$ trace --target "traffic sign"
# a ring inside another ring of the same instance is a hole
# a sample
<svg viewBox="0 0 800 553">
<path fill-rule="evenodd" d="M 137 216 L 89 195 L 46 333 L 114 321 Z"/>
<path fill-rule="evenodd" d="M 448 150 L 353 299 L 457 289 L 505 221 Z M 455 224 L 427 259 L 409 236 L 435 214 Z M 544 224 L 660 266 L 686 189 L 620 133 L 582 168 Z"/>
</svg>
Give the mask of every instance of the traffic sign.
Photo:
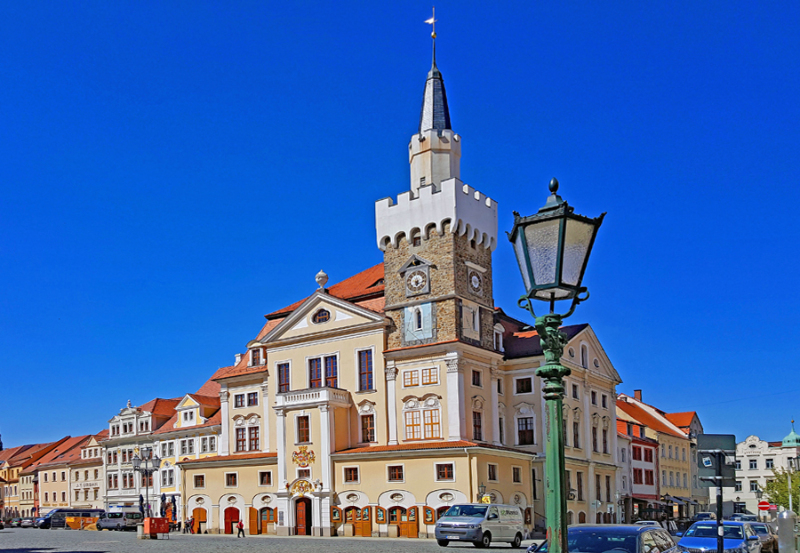
<svg viewBox="0 0 800 553">
<path fill-rule="evenodd" d="M 770 503 L 767 501 L 760 501 L 758 504 L 758 509 L 763 511 L 767 511 L 770 507 Z"/>
<path fill-rule="evenodd" d="M 776 511 L 778 510 L 777 505 L 773 504 L 772 503 L 769 507 L 769 511 Z"/>
</svg>

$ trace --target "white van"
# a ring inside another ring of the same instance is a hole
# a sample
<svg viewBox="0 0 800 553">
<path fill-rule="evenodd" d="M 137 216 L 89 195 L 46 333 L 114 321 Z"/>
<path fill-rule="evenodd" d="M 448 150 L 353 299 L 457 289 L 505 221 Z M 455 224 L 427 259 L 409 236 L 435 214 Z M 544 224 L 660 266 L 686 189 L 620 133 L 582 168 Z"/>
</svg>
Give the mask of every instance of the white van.
<svg viewBox="0 0 800 553">
<path fill-rule="evenodd" d="M 136 529 L 137 524 L 143 523 L 143 516 L 136 507 L 121 507 L 111 506 L 109 511 L 101 515 L 96 525 L 97 530 L 121 530 Z"/>
<path fill-rule="evenodd" d="M 476 504 L 458 504 L 451 507 L 440 517 L 435 526 L 435 536 L 439 545 L 444 547 L 448 545 L 450 541 L 465 541 L 472 542 L 478 547 L 489 547 L 492 541 L 509 543 L 515 548 L 519 548 L 525 531 L 523 515 L 519 507 L 510 505 L 474 503 Z"/>
</svg>

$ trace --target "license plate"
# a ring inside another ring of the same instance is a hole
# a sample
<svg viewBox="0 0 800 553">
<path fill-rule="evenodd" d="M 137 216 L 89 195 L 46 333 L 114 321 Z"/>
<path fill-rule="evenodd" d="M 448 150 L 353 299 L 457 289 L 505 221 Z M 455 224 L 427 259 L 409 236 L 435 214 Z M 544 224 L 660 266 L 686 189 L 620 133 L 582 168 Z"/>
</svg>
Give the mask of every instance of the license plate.
<svg viewBox="0 0 800 553">
<path fill-rule="evenodd" d="M 460 536 L 454 535 L 450 535 L 446 536 L 446 539 L 451 540 L 456 540 L 460 539 Z"/>
</svg>

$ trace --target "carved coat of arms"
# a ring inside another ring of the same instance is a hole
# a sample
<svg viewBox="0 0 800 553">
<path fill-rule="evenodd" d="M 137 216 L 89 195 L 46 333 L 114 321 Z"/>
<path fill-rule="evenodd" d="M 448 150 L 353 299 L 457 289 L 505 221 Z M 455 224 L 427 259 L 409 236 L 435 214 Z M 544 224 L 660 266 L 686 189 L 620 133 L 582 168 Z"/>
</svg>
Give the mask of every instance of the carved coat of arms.
<svg viewBox="0 0 800 553">
<path fill-rule="evenodd" d="M 315 461 L 315 455 L 313 451 L 308 450 L 308 446 L 300 446 L 298 451 L 292 452 L 292 461 L 299 466 L 303 468 L 307 466 Z"/>
</svg>

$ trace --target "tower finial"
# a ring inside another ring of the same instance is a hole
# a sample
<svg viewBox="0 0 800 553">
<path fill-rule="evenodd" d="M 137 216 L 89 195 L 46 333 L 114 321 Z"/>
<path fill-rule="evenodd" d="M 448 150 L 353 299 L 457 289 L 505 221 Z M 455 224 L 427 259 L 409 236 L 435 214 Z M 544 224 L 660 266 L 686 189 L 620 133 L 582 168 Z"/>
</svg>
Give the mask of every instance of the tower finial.
<svg viewBox="0 0 800 553">
<path fill-rule="evenodd" d="M 424 22 L 432 25 L 432 31 L 431 35 L 432 39 L 432 67 L 436 67 L 435 52 L 435 40 L 437 36 L 435 30 L 435 24 L 437 20 L 435 18 L 435 6 L 432 7 L 432 17 Z"/>
</svg>

